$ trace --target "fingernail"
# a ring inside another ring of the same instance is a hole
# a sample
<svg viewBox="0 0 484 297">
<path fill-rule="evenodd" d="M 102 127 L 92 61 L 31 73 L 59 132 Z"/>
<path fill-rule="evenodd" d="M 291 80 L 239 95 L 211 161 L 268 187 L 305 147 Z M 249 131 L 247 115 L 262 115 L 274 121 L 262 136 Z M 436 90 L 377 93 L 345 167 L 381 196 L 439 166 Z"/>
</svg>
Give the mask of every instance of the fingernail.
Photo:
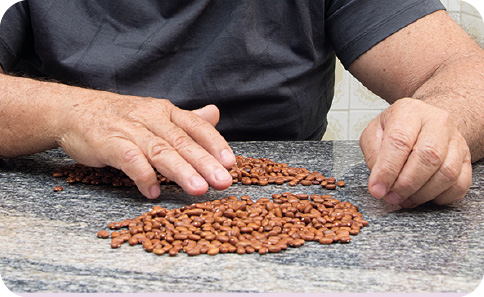
<svg viewBox="0 0 484 297">
<path fill-rule="evenodd" d="M 220 169 L 222 168 L 218 169 L 214 172 L 214 176 L 217 181 L 227 181 L 228 179 L 232 179 L 231 175 L 229 173 L 226 169 Z"/>
<path fill-rule="evenodd" d="M 382 199 L 387 193 L 387 189 L 385 185 L 381 183 L 376 183 L 372 188 L 372 193 L 374 197 L 378 199 Z"/>
<path fill-rule="evenodd" d="M 403 200 L 401 196 L 391 191 L 386 195 L 385 195 L 384 199 L 387 203 L 395 205 L 400 204 Z"/>
<path fill-rule="evenodd" d="M 235 158 L 234 154 L 230 151 L 226 149 L 227 150 L 223 150 L 220 154 L 220 158 L 222 163 L 225 164 L 234 164 L 235 162 Z"/>
<path fill-rule="evenodd" d="M 198 176 L 192 176 L 190 179 L 190 184 L 193 188 L 197 188 L 204 187 L 206 186 L 206 182 L 202 177 Z"/>
<path fill-rule="evenodd" d="M 158 198 L 160 196 L 161 192 L 160 187 L 156 185 L 155 185 L 150 188 L 150 194 L 152 199 Z"/>
</svg>

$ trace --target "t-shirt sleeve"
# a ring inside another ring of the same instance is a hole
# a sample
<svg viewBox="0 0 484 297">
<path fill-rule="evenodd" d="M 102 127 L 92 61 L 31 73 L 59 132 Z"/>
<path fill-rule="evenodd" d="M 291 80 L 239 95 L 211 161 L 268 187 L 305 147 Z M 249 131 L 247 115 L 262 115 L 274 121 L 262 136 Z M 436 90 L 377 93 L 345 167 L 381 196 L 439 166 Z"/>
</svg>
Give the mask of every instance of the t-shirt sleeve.
<svg viewBox="0 0 484 297">
<path fill-rule="evenodd" d="M 336 54 L 346 68 L 361 55 L 386 38 L 401 29 L 423 17 L 438 10 L 446 9 L 439 0 L 396 0 L 392 1 L 386 0 L 334 0 L 327 11 L 326 24 L 327 32 L 335 50 Z"/>
<path fill-rule="evenodd" d="M 34 50 L 34 46 L 33 37 L 27 1 L 22 1 L 15 4 L 6 11 L 0 23 L 0 65 L 2 65 L 3 69 L 7 71 L 11 70 L 18 62 L 23 57 L 30 55 Z"/>
</svg>

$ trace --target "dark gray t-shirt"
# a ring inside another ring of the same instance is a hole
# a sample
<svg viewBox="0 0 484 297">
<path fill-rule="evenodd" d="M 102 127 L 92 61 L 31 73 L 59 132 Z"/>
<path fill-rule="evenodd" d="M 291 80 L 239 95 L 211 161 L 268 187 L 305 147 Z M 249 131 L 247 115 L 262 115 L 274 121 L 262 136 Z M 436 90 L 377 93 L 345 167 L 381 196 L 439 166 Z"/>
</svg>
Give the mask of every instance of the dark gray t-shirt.
<svg viewBox="0 0 484 297">
<path fill-rule="evenodd" d="M 333 98 L 335 53 L 346 67 L 376 44 L 403 27 L 430 13 L 443 8 L 439 0 L 276 0 L 272 1 L 250 0 L 144 0 L 140 1 L 118 0 L 89 1 L 81 0 L 24 0 L 7 11 L 0 25 L 0 63 L 7 72 L 58 80 L 62 82 L 127 94 L 168 99 L 181 108 L 195 109 L 212 103 L 221 109 L 221 120 L 217 127 L 228 140 L 292 140 L 321 139 L 326 127 L 326 116 Z"/>
</svg>

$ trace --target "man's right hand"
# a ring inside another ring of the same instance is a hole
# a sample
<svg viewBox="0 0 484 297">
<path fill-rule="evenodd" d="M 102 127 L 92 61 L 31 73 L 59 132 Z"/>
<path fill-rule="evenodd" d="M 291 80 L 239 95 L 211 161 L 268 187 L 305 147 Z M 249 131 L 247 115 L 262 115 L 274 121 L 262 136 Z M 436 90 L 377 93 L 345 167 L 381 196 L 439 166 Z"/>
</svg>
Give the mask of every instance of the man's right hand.
<svg viewBox="0 0 484 297">
<path fill-rule="evenodd" d="M 227 169 L 235 164 L 235 157 L 229 145 L 214 127 L 219 118 L 219 111 L 213 104 L 196 111 L 187 111 L 178 108 L 167 100 L 120 95 L 104 92 L 85 90 L 85 95 L 72 102 L 58 122 L 58 143 L 68 155 L 83 164 L 96 167 L 111 166 L 122 170 L 134 181 L 142 194 L 149 198 L 157 198 L 161 193 L 154 169 L 183 188 L 190 195 L 203 195 L 210 186 L 218 190 L 228 188 L 232 183 L 232 178 Z"/>
</svg>

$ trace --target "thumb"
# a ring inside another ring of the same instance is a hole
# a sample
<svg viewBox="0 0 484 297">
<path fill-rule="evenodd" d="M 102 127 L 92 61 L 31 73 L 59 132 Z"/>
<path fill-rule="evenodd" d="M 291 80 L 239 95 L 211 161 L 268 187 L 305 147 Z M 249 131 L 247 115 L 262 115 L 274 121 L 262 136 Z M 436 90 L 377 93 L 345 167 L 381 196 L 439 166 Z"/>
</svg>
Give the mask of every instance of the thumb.
<svg viewBox="0 0 484 297">
<path fill-rule="evenodd" d="M 380 116 L 379 116 L 370 122 L 361 135 L 359 142 L 361 149 L 368 167 L 371 170 L 375 164 L 379 155 L 382 142 L 383 131 L 383 127 L 380 121 Z"/>
<path fill-rule="evenodd" d="M 219 109 L 214 105 L 207 105 L 197 110 L 193 110 L 193 112 L 199 116 L 204 120 L 208 122 L 214 126 L 215 127 L 219 121 L 220 115 Z"/>
<path fill-rule="evenodd" d="M 382 141 L 383 133 L 383 126 L 381 122 L 381 115 L 380 115 L 372 121 L 363 132 L 360 138 L 359 143 L 367 165 L 371 172 L 378 159 L 380 153 Z M 374 197 L 379 198 L 383 197 L 386 193 L 386 189 L 380 186 L 375 185 L 379 182 L 375 178 L 375 174 L 370 174 L 370 176 L 368 184 L 370 192 Z"/>
</svg>

